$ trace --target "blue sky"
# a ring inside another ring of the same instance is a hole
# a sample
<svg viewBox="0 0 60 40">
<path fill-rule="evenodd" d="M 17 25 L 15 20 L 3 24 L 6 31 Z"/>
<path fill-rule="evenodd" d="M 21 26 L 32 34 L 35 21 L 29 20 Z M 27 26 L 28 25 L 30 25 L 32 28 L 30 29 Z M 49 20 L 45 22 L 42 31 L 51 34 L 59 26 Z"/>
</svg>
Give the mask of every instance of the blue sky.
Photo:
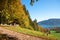
<svg viewBox="0 0 60 40">
<path fill-rule="evenodd" d="M 37 21 L 48 20 L 46 19 L 56 18 L 60 18 L 60 0 L 39 0 L 37 3 L 36 1 L 32 7 L 29 3 L 31 1 L 27 0 L 22 0 L 22 4 L 25 4 L 27 9 L 28 10 L 32 20 L 37 19 Z"/>
</svg>

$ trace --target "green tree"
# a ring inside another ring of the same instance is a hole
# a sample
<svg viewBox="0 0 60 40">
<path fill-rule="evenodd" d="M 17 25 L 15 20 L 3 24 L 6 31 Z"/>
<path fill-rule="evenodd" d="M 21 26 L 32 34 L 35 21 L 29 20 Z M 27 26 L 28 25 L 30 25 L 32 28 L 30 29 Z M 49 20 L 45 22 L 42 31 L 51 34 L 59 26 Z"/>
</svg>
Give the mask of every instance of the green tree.
<svg viewBox="0 0 60 40">
<path fill-rule="evenodd" d="M 37 2 L 39 0 L 30 0 L 30 4 L 33 5 L 35 1 Z"/>
</svg>

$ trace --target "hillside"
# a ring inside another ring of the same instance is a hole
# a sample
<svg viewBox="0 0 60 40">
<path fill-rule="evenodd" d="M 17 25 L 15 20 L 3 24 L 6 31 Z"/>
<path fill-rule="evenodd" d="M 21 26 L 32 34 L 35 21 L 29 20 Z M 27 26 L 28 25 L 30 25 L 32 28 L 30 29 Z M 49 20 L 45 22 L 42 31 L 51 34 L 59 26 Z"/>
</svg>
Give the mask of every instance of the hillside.
<svg viewBox="0 0 60 40">
<path fill-rule="evenodd" d="M 41 32 L 32 30 L 27 29 L 18 27 L 12 27 L 14 26 L 10 27 L 0 27 L 0 33 L 5 34 L 10 37 L 16 38 L 18 40 L 55 40 L 57 39 L 53 37 L 55 36 L 50 35 L 47 35 Z"/>
<path fill-rule="evenodd" d="M 39 24 L 37 25 L 40 25 L 44 27 L 45 28 L 57 27 L 60 27 L 60 19 L 47 19 L 49 20 L 45 20 L 37 23 Z"/>
<path fill-rule="evenodd" d="M 1 0 L 0 3 L 0 25 L 2 25 L 0 28 L 0 30 L 1 34 L 5 34 L 9 36 L 7 37 L 12 36 L 16 37 L 20 40 L 22 39 L 23 40 L 27 39 L 26 40 L 54 40 L 56 39 L 52 36 L 48 34 L 47 36 L 44 32 L 44 28 L 40 27 L 42 26 L 39 27 L 35 19 L 33 22 L 30 17 L 29 13 L 24 4 L 23 6 L 21 3 L 21 0 Z M 18 26 L 19 27 L 16 26 L 17 24 Z M 5 25 L 4 27 L 2 26 Z M 6 37 L 5 35 L 4 37 Z M 5 38 L 4 40 L 6 40 Z M 9 26 L 8 27 L 8 25 L 9 25 Z M 12 28 L 12 26 L 13 26 L 13 27 Z M 46 29 L 46 31 L 47 31 L 47 30 Z M 40 33 L 40 31 L 41 31 L 41 32 Z M 3 38 L 2 37 L 2 39 L 3 39 Z M 30 38 L 31 38 L 32 39 L 30 39 Z"/>
<path fill-rule="evenodd" d="M 28 10 L 26 9 L 25 5 L 23 5 L 21 4 L 21 0 L 1 0 L 0 3 L 0 25 L 1 23 L 4 24 L 10 24 L 8 25 L 13 24 L 14 25 L 15 24 L 19 24 L 21 27 L 30 29 L 35 30 L 33 28 L 34 26 L 29 14 Z"/>
</svg>

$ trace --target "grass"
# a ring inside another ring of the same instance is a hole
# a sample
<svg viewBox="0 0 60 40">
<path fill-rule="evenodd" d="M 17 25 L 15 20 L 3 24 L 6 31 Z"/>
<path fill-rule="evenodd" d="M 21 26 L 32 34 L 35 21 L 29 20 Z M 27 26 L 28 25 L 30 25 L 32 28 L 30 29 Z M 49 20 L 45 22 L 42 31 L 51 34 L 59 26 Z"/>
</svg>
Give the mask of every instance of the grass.
<svg viewBox="0 0 60 40">
<path fill-rule="evenodd" d="M 31 30 L 19 27 L 3 27 L 5 28 L 16 32 L 23 33 L 29 35 L 38 37 L 43 38 L 47 40 L 54 40 L 57 39 L 53 37 L 55 36 L 49 35 L 47 36 L 46 34 L 38 31 Z"/>
<path fill-rule="evenodd" d="M 53 31 L 51 31 L 51 34 L 55 36 L 58 40 L 60 40 L 60 33 L 57 33 Z"/>
</svg>

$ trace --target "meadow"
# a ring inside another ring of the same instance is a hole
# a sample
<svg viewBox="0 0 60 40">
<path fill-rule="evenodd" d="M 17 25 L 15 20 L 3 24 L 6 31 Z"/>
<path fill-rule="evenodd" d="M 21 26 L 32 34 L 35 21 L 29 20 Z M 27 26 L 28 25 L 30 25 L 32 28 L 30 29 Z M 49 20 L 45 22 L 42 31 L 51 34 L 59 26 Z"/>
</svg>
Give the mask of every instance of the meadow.
<svg viewBox="0 0 60 40">
<path fill-rule="evenodd" d="M 60 40 L 60 33 L 56 33 L 55 31 L 51 31 L 51 35 L 53 35 L 59 40 Z"/>
</svg>

